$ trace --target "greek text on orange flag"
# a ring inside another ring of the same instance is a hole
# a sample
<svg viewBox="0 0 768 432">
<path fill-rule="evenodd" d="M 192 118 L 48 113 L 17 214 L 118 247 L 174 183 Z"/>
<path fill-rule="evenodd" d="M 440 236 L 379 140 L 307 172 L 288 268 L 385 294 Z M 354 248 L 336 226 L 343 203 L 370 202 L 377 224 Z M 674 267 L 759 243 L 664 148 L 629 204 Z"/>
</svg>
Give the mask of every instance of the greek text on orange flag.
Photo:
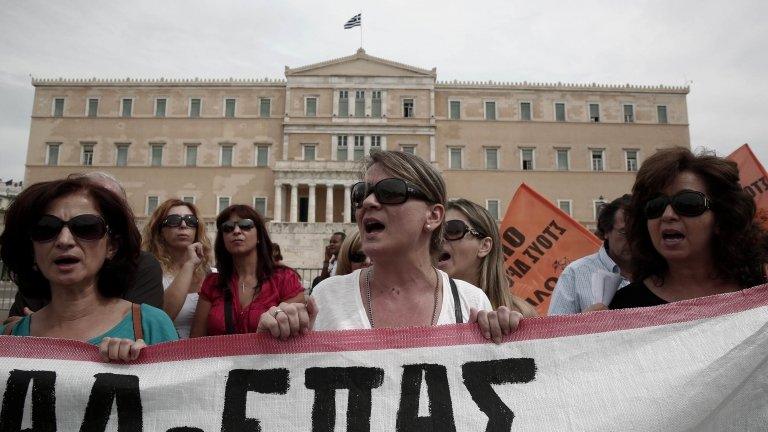
<svg viewBox="0 0 768 432">
<path fill-rule="evenodd" d="M 740 181 L 741 186 L 754 198 L 758 209 L 762 209 L 763 212 L 768 212 L 768 174 L 765 169 L 760 163 L 748 145 L 744 144 L 731 154 L 727 158 L 737 163 L 739 169 Z"/>
<path fill-rule="evenodd" d="M 583 226 L 523 182 L 518 189 L 508 207 L 500 228 L 505 262 L 505 270 L 511 281 L 512 293 L 524 299 L 536 308 L 540 315 L 546 315 L 551 295 L 559 276 L 564 268 L 572 261 L 595 252 L 602 244 L 600 240 Z"/>
</svg>

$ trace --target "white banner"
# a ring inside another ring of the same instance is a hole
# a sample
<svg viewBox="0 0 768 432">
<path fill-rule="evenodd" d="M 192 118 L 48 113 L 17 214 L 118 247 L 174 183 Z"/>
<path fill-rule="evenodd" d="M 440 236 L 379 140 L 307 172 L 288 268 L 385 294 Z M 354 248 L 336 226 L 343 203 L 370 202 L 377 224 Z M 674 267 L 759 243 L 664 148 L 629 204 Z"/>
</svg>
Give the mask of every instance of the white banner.
<svg viewBox="0 0 768 432">
<path fill-rule="evenodd" d="M 136 364 L 100 364 L 97 348 L 84 343 L 38 338 L 0 337 L 0 432 L 25 430 L 44 431 L 429 431 L 733 431 L 768 431 L 768 285 L 749 290 L 651 308 L 529 319 L 500 346 L 485 341 L 473 325 L 363 331 L 317 332 L 284 343 L 261 335 L 243 335 L 180 341 L 146 348 Z"/>
</svg>

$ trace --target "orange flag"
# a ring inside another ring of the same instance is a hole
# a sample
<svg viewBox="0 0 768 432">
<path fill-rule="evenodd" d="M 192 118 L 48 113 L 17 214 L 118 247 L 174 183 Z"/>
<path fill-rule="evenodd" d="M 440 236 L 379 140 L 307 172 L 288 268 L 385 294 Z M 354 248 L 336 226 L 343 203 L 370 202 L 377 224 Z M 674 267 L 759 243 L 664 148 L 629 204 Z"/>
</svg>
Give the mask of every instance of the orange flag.
<svg viewBox="0 0 768 432">
<path fill-rule="evenodd" d="M 751 150 L 748 144 L 744 144 L 726 158 L 737 163 L 739 169 L 740 181 L 741 186 L 755 199 L 756 205 L 759 211 L 768 212 L 768 174 Z"/>
<path fill-rule="evenodd" d="M 570 262 L 597 251 L 602 243 L 599 239 L 583 226 L 523 182 L 518 189 L 508 207 L 500 227 L 506 274 L 510 277 L 512 293 L 524 299 L 536 308 L 540 315 L 546 315 L 553 290 L 561 272 Z"/>
</svg>

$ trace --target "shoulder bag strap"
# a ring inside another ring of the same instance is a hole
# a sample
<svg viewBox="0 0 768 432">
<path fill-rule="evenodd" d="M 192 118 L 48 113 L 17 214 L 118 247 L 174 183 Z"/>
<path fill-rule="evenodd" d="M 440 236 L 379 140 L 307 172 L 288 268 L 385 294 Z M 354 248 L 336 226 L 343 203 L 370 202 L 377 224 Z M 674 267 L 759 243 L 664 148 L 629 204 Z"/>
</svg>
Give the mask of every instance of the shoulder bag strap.
<svg viewBox="0 0 768 432">
<path fill-rule="evenodd" d="M 463 323 L 463 317 L 460 300 L 457 286 L 453 278 L 448 277 L 451 287 L 452 294 L 454 302 L 454 306 L 456 321 L 456 323 Z"/>
<path fill-rule="evenodd" d="M 232 295 L 231 291 L 231 287 L 228 286 L 224 293 L 224 312 L 225 326 L 226 334 L 234 334 L 233 314 Z"/>
<path fill-rule="evenodd" d="M 143 334 L 141 314 L 141 308 L 140 304 L 134 303 L 132 305 L 132 315 L 134 336 L 134 340 L 143 339 Z"/>
</svg>

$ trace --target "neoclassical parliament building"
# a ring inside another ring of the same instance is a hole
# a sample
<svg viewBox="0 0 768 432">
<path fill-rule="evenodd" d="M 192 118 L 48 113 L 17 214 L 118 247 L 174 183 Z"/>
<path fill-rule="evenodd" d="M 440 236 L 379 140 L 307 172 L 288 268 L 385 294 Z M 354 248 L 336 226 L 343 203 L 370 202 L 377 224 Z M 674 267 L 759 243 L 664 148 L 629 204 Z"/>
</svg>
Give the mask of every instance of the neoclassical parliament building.
<svg viewBox="0 0 768 432">
<path fill-rule="evenodd" d="M 524 181 L 587 227 L 593 228 L 599 204 L 630 191 L 639 164 L 659 148 L 690 145 L 685 87 L 550 83 L 438 81 L 436 68 L 424 69 L 368 55 L 362 48 L 353 55 L 300 67 L 285 67 L 285 79 L 32 79 L 35 93 L 26 165 L 25 184 L 63 177 L 69 173 L 97 170 L 110 172 L 123 183 L 140 224 L 165 199 L 177 197 L 197 204 L 213 235 L 215 214 L 232 203 L 247 203 L 258 209 L 270 222 L 270 233 L 282 247 L 286 263 L 295 267 L 317 267 L 322 260 L 322 245 L 332 231 L 353 229 L 349 187 L 360 179 L 361 163 L 367 153 L 381 149 L 411 152 L 431 162 L 444 174 L 450 198 L 464 197 L 481 204 L 500 220 L 515 190 Z"/>
</svg>

